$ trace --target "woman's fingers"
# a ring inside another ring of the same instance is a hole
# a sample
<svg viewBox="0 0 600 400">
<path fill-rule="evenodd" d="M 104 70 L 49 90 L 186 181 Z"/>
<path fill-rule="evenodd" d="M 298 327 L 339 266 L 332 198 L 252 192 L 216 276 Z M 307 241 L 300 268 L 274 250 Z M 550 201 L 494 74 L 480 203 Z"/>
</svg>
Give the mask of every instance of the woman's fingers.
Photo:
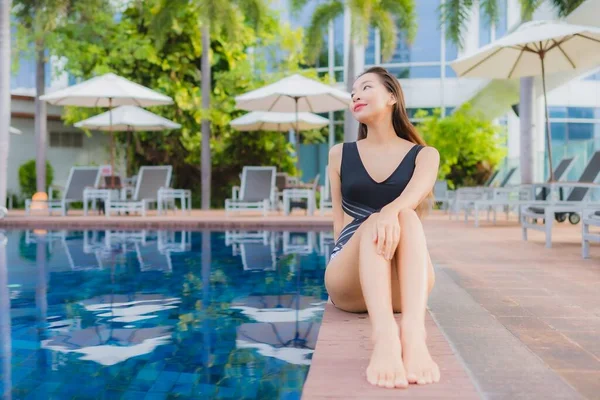
<svg viewBox="0 0 600 400">
<path fill-rule="evenodd" d="M 384 254 L 384 247 L 386 239 L 386 237 L 385 226 L 382 224 L 378 224 L 377 229 L 378 236 L 377 241 L 377 252 L 380 256 Z"/>
<path fill-rule="evenodd" d="M 388 225 L 386 228 L 386 236 L 385 253 L 385 257 L 387 260 L 391 260 L 394 243 L 394 231 L 393 226 Z"/>
</svg>

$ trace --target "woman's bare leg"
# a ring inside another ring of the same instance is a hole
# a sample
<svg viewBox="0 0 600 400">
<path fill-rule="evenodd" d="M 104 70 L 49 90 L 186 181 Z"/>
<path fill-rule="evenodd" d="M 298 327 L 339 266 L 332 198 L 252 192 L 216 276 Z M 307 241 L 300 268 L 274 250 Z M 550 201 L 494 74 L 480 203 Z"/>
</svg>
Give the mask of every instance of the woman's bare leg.
<svg viewBox="0 0 600 400">
<path fill-rule="evenodd" d="M 403 360 L 409 382 L 421 384 L 439 382 L 440 374 L 437 364 L 432 360 L 426 344 L 425 319 L 427 302 L 427 298 L 433 284 L 431 263 L 427 249 L 424 231 L 420 219 L 412 209 L 402 211 L 399 215 L 401 233 L 399 245 L 396 252 L 396 259 L 399 276 L 402 317 L 400 329 L 403 352 Z"/>
<path fill-rule="evenodd" d="M 326 271 L 325 279 L 328 292 L 338 308 L 353 312 L 368 311 L 372 327 L 374 347 L 369 365 L 367 369 L 367 379 L 371 384 L 387 388 L 404 387 L 408 385 L 402 361 L 402 351 L 398 328 L 393 315 L 392 294 L 393 285 L 395 291 L 399 289 L 397 283 L 392 285 L 392 267 L 391 262 L 377 254 L 376 247 L 372 235 L 372 225 L 373 221 L 371 217 L 361 225 L 339 254 L 329 264 Z M 396 293 L 394 297 L 399 297 Z"/>
</svg>

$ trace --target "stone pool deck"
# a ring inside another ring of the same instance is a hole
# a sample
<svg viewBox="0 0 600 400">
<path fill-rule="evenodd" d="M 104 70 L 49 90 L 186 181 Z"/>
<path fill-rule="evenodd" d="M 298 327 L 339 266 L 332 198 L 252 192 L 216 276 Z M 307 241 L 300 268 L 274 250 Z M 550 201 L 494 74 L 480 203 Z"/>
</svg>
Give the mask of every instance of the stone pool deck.
<svg viewBox="0 0 600 400">
<path fill-rule="evenodd" d="M 581 225 L 555 224 L 553 249 L 545 249 L 543 233 L 531 230 L 529 243 L 522 241 L 518 221 L 500 221 L 496 227 L 485 223 L 479 228 L 461 221 L 450 221 L 446 215 L 436 212 L 425 220 L 428 244 L 437 273 L 436 285 L 430 299 L 427 324 L 431 349 L 442 370 L 442 380 L 439 384 L 420 387 L 412 386 L 407 390 L 392 390 L 373 388 L 367 384 L 364 375 L 369 355 L 369 325 L 365 315 L 347 314 L 327 305 L 317 345 L 302 399 L 375 399 L 384 397 L 426 399 L 600 399 L 600 246 L 592 245 L 590 260 L 581 259 Z M 331 230 L 331 216 L 308 216 L 300 212 L 287 216 L 272 213 L 265 219 L 260 214 L 226 217 L 223 211 L 193 211 L 191 215 L 173 214 L 143 218 L 126 216 L 107 218 L 103 216 L 85 217 L 75 209 L 68 217 L 27 216 L 21 211 L 12 211 L 9 217 L 0 221 L 0 228 L 77 229 L 81 227 L 127 229 L 260 229 Z"/>
<path fill-rule="evenodd" d="M 542 232 L 530 232 L 530 242 L 522 242 L 518 221 L 500 222 L 497 226 L 485 225 L 480 228 L 457 221 L 449 221 L 447 216 L 434 212 L 425 223 L 430 251 L 435 264 L 437 276 L 436 285 L 429 302 L 429 318 L 427 322 L 432 353 L 443 371 L 440 384 L 399 390 L 373 388 L 366 383 L 364 371 L 368 363 L 370 330 L 366 316 L 344 313 L 330 306 L 326 310 L 313 360 L 302 399 L 371 399 L 384 398 L 437 399 L 599 399 L 600 392 L 600 247 L 592 246 L 592 259 L 581 259 L 580 225 L 555 224 L 554 248 L 546 250 Z"/>
<path fill-rule="evenodd" d="M 157 215 L 156 211 L 149 211 L 146 217 L 125 215 L 108 217 L 96 214 L 84 216 L 82 210 L 70 210 L 66 217 L 55 214 L 51 216 L 40 214 L 27 216 L 23 210 L 10 210 L 8 216 L 4 219 L 0 219 L 0 227 L 17 228 L 75 229 L 80 227 L 104 229 L 187 229 L 191 230 L 212 229 L 216 230 L 227 229 L 280 229 L 293 228 L 298 231 L 307 230 L 332 230 L 331 214 L 321 215 L 318 211 L 312 216 L 308 216 L 302 210 L 298 210 L 287 216 L 279 212 L 270 212 L 266 218 L 259 212 L 244 212 L 239 215 L 233 214 L 227 217 L 223 210 L 212 210 L 208 211 L 196 210 L 186 213 L 169 211 L 166 215 Z"/>
</svg>

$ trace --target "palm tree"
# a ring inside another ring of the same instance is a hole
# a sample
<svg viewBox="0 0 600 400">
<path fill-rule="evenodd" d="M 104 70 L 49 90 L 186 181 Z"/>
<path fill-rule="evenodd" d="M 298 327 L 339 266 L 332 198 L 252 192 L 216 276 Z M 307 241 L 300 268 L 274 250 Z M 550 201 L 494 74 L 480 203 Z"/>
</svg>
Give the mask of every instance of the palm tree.
<svg viewBox="0 0 600 400">
<path fill-rule="evenodd" d="M 211 78 L 211 65 L 210 54 L 211 36 L 223 36 L 230 40 L 234 40 L 245 23 L 258 29 L 267 13 L 269 4 L 266 0 L 162 0 L 160 9 L 153 23 L 153 31 L 160 43 L 164 38 L 164 33 L 169 29 L 178 12 L 186 7 L 192 7 L 198 16 L 198 23 L 202 40 L 201 71 L 202 115 L 201 128 L 202 139 L 201 146 L 201 203 L 202 209 L 210 209 L 211 189 L 211 176 L 210 121 L 208 114 L 210 107 L 210 98 L 212 91 Z"/>
<path fill-rule="evenodd" d="M 362 54 L 362 51 L 356 51 L 358 47 L 363 48 L 367 42 L 369 28 L 378 28 L 381 39 L 381 54 L 384 61 L 388 60 L 393 56 L 396 49 L 398 29 L 406 33 L 407 41 L 411 42 L 416 33 L 416 17 L 414 0 L 329 0 L 316 7 L 306 32 L 306 58 L 309 63 L 314 63 L 323 45 L 323 39 L 330 22 L 341 16 L 346 12 L 350 12 L 350 36 L 344 39 L 349 43 L 348 61 L 346 59 L 347 71 L 345 78 L 347 90 L 351 92 L 354 78 L 356 74 L 362 72 L 364 60 L 358 58 L 356 54 Z M 348 109 L 345 116 L 344 141 L 353 141 L 357 139 L 358 131 L 357 123 L 351 116 Z M 292 0 L 292 8 L 296 11 L 300 10 L 311 0 Z"/>
<path fill-rule="evenodd" d="M 440 17 L 446 31 L 446 37 L 460 48 L 464 47 L 463 34 L 466 30 L 471 9 L 476 6 L 480 6 L 482 11 L 489 21 L 497 22 L 499 14 L 498 0 L 480 0 L 479 3 L 473 0 L 447 0 L 441 7 Z M 519 111 L 521 131 L 521 139 L 520 166 L 522 183 L 532 183 L 534 167 L 533 156 L 533 139 L 531 134 L 533 123 L 534 77 L 522 77 L 520 81 L 520 96 Z M 559 17 L 564 17 L 577 8 L 585 0 L 552 0 L 552 4 L 557 9 Z M 520 0 L 522 22 L 531 21 L 535 10 L 542 4 L 543 0 Z"/>
<path fill-rule="evenodd" d="M 12 4 L 12 0 L 0 0 L 0 208 L 6 205 L 9 143 L 9 128 L 11 116 L 10 82 L 11 52 L 10 19 Z"/>
<path fill-rule="evenodd" d="M 36 143 L 36 191 L 45 192 L 47 187 L 46 166 L 47 132 L 47 112 L 46 103 L 38 98 L 45 94 L 46 80 L 46 68 L 49 54 L 46 43 L 51 42 L 51 34 L 72 14 L 77 14 L 85 20 L 86 16 L 93 15 L 94 11 L 107 4 L 106 0 L 16 0 L 14 9 L 16 18 L 21 26 L 26 28 L 20 32 L 27 34 L 26 41 L 34 44 L 34 53 L 36 68 L 35 84 L 36 89 L 34 123 Z"/>
</svg>

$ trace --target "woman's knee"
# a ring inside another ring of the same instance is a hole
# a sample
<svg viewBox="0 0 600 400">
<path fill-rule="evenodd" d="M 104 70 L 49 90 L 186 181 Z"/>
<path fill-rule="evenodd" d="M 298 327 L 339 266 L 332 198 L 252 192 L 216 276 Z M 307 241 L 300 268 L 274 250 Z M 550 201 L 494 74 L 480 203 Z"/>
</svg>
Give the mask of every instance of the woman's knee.
<svg viewBox="0 0 600 400">
<path fill-rule="evenodd" d="M 418 215 L 415 210 L 414 210 L 410 208 L 405 208 L 400 211 L 398 215 L 398 218 L 401 225 L 418 222 L 420 225 L 420 220 Z"/>
</svg>

